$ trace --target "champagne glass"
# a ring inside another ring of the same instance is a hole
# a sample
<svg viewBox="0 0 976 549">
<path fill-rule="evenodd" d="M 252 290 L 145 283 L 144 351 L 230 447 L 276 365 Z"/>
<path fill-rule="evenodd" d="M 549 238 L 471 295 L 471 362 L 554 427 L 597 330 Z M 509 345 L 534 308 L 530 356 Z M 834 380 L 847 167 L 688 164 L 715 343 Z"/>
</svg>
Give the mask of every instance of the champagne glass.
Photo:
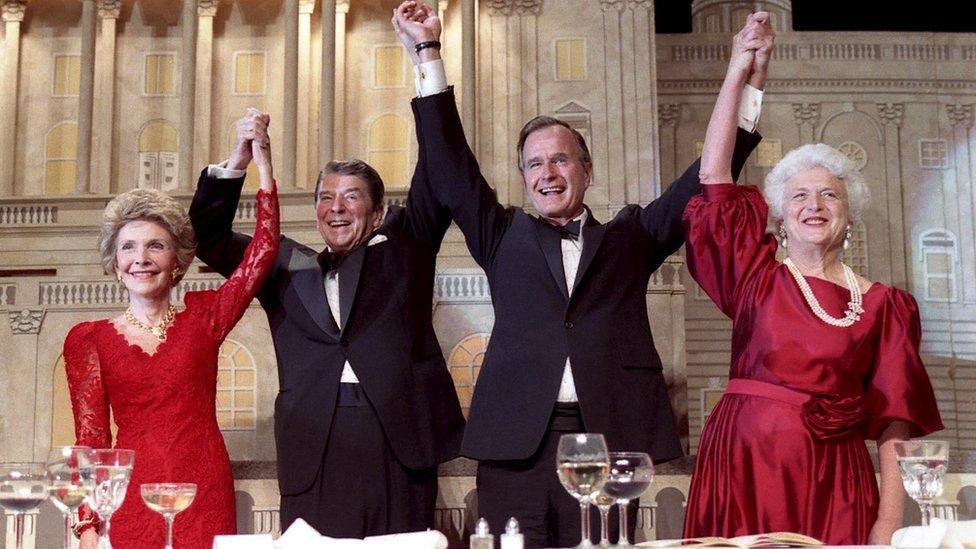
<svg viewBox="0 0 976 549">
<path fill-rule="evenodd" d="M 173 523 L 176 515 L 190 506 L 197 492 L 197 485 L 193 483 L 154 483 L 150 484 L 141 484 L 140 489 L 143 500 L 149 508 L 163 515 L 166 522 L 167 532 L 165 549 L 173 549 Z"/>
<path fill-rule="evenodd" d="M 98 515 L 102 524 L 102 531 L 98 544 L 98 549 L 111 549 L 110 537 L 110 520 L 112 515 L 123 503 L 134 462 L 135 452 L 131 450 L 119 449 L 97 449 L 91 451 L 91 461 L 93 469 L 94 483 L 93 489 L 88 499 L 88 503 Z"/>
<path fill-rule="evenodd" d="M 46 467 L 49 483 L 48 489 L 52 501 L 61 512 L 64 518 L 63 549 L 72 549 L 72 522 L 74 514 L 90 493 L 92 488 L 92 468 L 90 460 L 90 448 L 85 446 L 59 446 L 51 449 Z"/>
<path fill-rule="evenodd" d="M 907 440 L 894 442 L 894 449 L 905 489 L 908 494 L 920 507 L 923 527 L 929 525 L 932 514 L 932 504 L 934 499 L 943 493 L 943 482 L 947 468 L 949 443 L 943 440 Z"/>
<path fill-rule="evenodd" d="M 30 462 L 0 463 L 0 506 L 15 516 L 15 527 L 16 549 L 23 549 L 24 521 L 24 513 L 39 507 L 48 496 L 47 488 L 48 482 L 45 468 L 43 463 Z"/>
<path fill-rule="evenodd" d="M 631 547 L 628 537 L 627 509 L 630 502 L 640 497 L 649 487 L 653 479 L 654 473 L 652 461 L 648 454 L 641 452 L 610 452 L 609 457 L 609 473 L 602 489 L 601 494 L 612 500 L 618 505 L 619 517 L 619 532 L 617 547 Z"/>
<path fill-rule="evenodd" d="M 589 514 L 587 509 L 602 488 L 609 470 L 608 456 L 606 443 L 602 434 L 582 433 L 561 435 L 558 445 L 556 461 L 558 477 L 566 490 L 580 502 L 581 514 L 581 543 L 576 547 L 591 547 Z"/>
</svg>

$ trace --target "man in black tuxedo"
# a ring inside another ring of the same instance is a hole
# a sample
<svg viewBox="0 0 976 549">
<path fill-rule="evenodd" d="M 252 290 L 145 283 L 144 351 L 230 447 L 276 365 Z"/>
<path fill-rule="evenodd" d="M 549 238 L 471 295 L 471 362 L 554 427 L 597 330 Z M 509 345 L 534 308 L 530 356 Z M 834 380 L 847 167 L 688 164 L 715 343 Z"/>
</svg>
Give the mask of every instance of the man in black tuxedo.
<svg viewBox="0 0 976 549">
<path fill-rule="evenodd" d="M 457 456 L 464 423 L 457 396 L 432 327 L 432 297 L 436 254 L 450 221 L 448 212 L 433 201 L 427 181 L 425 154 L 421 154 L 405 206 L 384 206 L 382 181 L 374 169 L 360 161 L 330 162 L 319 176 L 314 197 L 318 227 L 327 248 L 321 253 L 283 236 L 275 267 L 257 296 L 269 319 L 277 360 L 279 388 L 274 414 L 282 530 L 299 516 L 326 536 L 359 537 L 432 528 L 437 490 L 437 465 Z M 250 237 L 232 231 L 252 141 L 267 139 L 267 116 L 252 110 L 238 124 L 238 141 L 227 162 L 206 168 L 202 174 L 189 212 L 199 241 L 198 257 L 226 277 L 238 266 Z"/>
<path fill-rule="evenodd" d="M 556 445 L 561 434 L 582 431 L 604 433 L 610 450 L 647 451 L 657 463 L 682 456 L 659 356 L 653 345 L 645 297 L 650 274 L 683 244 L 682 214 L 688 200 L 699 192 L 698 161 L 648 206 L 627 205 L 608 224 L 600 223 L 582 202 L 593 170 L 585 139 L 563 121 L 539 116 L 526 124 L 518 138 L 519 169 L 538 216 L 501 205 L 484 179 L 464 137 L 452 91 L 444 85 L 441 92 L 419 97 L 412 102 L 431 188 L 462 230 L 473 258 L 484 270 L 491 286 L 495 323 L 475 391 L 460 453 L 478 460 L 478 512 L 497 531 L 511 515 L 519 519 L 528 547 L 572 546 L 579 542 L 580 506 L 562 488 L 555 473 Z M 418 76 L 425 79 L 445 81 L 439 50 L 440 22 L 428 6 L 407 0 L 394 13 L 394 26 L 408 51 L 415 50 Z M 740 117 L 749 127 L 738 134 L 735 174 L 761 138 L 753 132 L 759 105 L 754 110 L 740 109 Z M 761 89 L 767 66 L 755 66 L 751 85 Z M 753 23 L 749 33 L 772 32 Z M 761 94 L 753 88 L 750 101 L 758 102 Z"/>
</svg>

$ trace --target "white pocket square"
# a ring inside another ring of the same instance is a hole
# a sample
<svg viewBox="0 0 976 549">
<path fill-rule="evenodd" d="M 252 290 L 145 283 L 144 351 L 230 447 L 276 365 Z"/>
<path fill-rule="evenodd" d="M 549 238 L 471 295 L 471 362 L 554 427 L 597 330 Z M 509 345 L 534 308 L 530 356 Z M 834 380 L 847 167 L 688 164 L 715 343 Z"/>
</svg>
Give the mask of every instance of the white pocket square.
<svg viewBox="0 0 976 549">
<path fill-rule="evenodd" d="M 381 234 L 377 234 L 368 241 L 367 246 L 372 246 L 384 242 L 388 240 L 387 236 Z"/>
</svg>

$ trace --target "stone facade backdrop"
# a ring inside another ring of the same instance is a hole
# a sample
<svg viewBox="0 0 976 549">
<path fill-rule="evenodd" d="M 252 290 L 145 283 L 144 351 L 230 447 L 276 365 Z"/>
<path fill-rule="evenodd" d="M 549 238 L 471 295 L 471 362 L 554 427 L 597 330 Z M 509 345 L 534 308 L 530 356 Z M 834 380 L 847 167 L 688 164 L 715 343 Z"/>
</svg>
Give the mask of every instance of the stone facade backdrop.
<svg viewBox="0 0 976 549">
<path fill-rule="evenodd" d="M 330 158 L 361 157 L 377 167 L 387 183 L 391 202 L 403 201 L 417 151 L 409 102 L 414 93 L 411 69 L 388 22 L 395 0 L 1 0 L 3 23 L 0 74 L 0 422 L 0 461 L 44 459 L 50 446 L 74 440 L 61 349 L 65 333 L 78 321 L 117 315 L 125 308 L 126 294 L 99 266 L 95 243 L 100 212 L 113 194 L 137 187 L 162 188 L 188 204 L 199 169 L 226 156 L 233 141 L 233 123 L 248 106 L 268 110 L 282 199 L 284 233 L 320 246 L 309 197 L 318 170 Z M 941 506 L 945 515 L 976 518 L 976 229 L 974 222 L 976 163 L 976 36 L 970 34 L 793 32 L 788 0 L 695 0 L 691 34 L 655 35 L 653 0 L 439 0 L 447 74 L 455 87 L 468 136 L 487 178 L 504 203 L 528 207 L 516 167 L 515 139 L 522 124 L 537 113 L 560 117 L 587 136 L 596 165 L 587 201 L 599 219 L 607 220 L 626 203 L 648 203 L 695 158 L 726 65 L 731 34 L 753 9 L 771 10 L 778 38 L 759 127 L 766 139 L 748 163 L 742 181 L 757 185 L 783 154 L 801 144 L 820 140 L 839 148 L 858 163 L 872 189 L 873 203 L 845 259 L 866 277 L 913 291 L 923 313 L 923 353 L 936 390 L 957 464 Z M 218 417 L 236 469 L 241 531 L 276 532 L 278 527 L 271 412 L 278 382 L 264 313 L 254 305 L 224 345 L 220 361 Z M 694 454 L 704 419 L 726 386 L 731 326 L 688 277 L 679 253 L 656 273 L 646 292 L 651 321 L 687 449 Z M 493 320 L 487 280 L 468 255 L 459 231 L 450 230 L 439 258 L 433 312 L 439 339 L 465 409 L 477 378 Z M 642 502 L 640 538 L 675 537 L 680 533 L 690 460 L 662 467 L 654 488 Z M 473 521 L 473 464 L 460 459 L 443 468 L 438 523 L 459 544 Z M 58 519 L 47 506 L 30 521 L 37 547 L 56 542 Z M 219 284 L 218 278 L 196 263 L 173 296 Z M 248 193 L 239 208 L 236 227 L 253 231 L 254 197 Z"/>
</svg>

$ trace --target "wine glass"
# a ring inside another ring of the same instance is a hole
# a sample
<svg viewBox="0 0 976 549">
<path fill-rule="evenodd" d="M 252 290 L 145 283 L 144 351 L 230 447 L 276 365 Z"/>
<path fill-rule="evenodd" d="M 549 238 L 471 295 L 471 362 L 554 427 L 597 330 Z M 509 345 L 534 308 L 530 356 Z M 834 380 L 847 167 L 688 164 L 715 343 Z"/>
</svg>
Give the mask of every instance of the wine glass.
<svg viewBox="0 0 976 549">
<path fill-rule="evenodd" d="M 588 508 L 602 488 L 609 470 L 608 456 L 606 443 L 602 434 L 582 433 L 561 435 L 557 450 L 557 473 L 561 483 L 568 492 L 580 502 L 581 514 L 581 542 L 577 547 L 591 547 L 590 526 Z"/>
<path fill-rule="evenodd" d="M 49 483 L 48 491 L 52 501 L 61 512 L 64 518 L 63 549 L 72 549 L 72 523 L 73 515 L 90 493 L 92 488 L 92 468 L 90 460 L 91 448 L 84 446 L 59 446 L 51 449 L 46 466 Z"/>
<path fill-rule="evenodd" d="M 932 501 L 943 493 L 943 482 L 947 468 L 949 443 L 943 440 L 907 440 L 894 442 L 894 449 L 906 492 L 920 507 L 923 526 L 927 526 L 932 516 Z"/>
<path fill-rule="evenodd" d="M 48 482 L 45 468 L 43 463 L 30 462 L 0 463 L 0 506 L 15 516 L 15 536 L 17 549 L 23 549 L 24 521 L 24 513 L 39 507 L 48 496 L 47 488 Z"/>
<path fill-rule="evenodd" d="M 134 462 L 135 452 L 131 450 L 119 449 L 96 449 L 91 451 L 91 461 L 93 469 L 94 486 L 87 502 L 98 515 L 102 524 L 102 531 L 98 544 L 98 549 L 111 549 L 110 537 L 110 520 L 112 515 L 123 503 Z"/>
<path fill-rule="evenodd" d="M 653 462 L 648 454 L 641 452 L 610 452 L 609 457 L 609 473 L 606 481 L 602 489 L 601 494 L 612 500 L 618 505 L 619 517 L 619 535 L 617 547 L 631 547 L 628 536 L 627 508 L 630 502 L 640 497 L 649 488 L 654 476 Z"/>
<path fill-rule="evenodd" d="M 140 489 L 143 500 L 149 508 L 163 515 L 166 522 L 167 532 L 165 549 L 173 549 L 172 539 L 173 533 L 173 523 L 176 515 L 190 506 L 197 492 L 197 485 L 193 483 L 153 483 L 149 484 L 141 484 Z"/>
</svg>

